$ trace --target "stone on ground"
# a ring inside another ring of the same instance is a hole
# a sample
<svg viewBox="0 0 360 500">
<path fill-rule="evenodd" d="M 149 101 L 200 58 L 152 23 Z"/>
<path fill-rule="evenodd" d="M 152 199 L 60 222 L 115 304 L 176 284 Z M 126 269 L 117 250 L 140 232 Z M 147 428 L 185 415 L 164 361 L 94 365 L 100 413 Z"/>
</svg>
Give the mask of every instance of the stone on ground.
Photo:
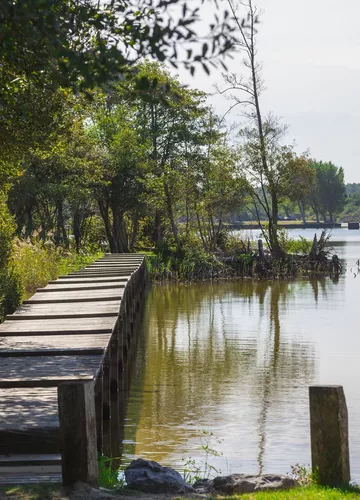
<svg viewBox="0 0 360 500">
<path fill-rule="evenodd" d="M 162 466 L 156 462 L 143 459 L 138 459 L 130 463 L 130 464 L 125 470 L 125 477 L 127 485 L 129 488 L 141 491 L 147 493 L 191 493 L 195 491 L 189 484 L 185 482 L 181 475 L 173 469 Z"/>
<path fill-rule="evenodd" d="M 297 481 L 286 476 L 271 474 L 259 476 L 240 474 L 234 474 L 227 476 L 219 476 L 212 480 L 203 480 L 196 482 L 193 486 L 196 492 L 203 493 L 223 493 L 229 495 L 250 493 L 258 491 L 281 490 L 287 490 L 298 486 Z"/>
</svg>

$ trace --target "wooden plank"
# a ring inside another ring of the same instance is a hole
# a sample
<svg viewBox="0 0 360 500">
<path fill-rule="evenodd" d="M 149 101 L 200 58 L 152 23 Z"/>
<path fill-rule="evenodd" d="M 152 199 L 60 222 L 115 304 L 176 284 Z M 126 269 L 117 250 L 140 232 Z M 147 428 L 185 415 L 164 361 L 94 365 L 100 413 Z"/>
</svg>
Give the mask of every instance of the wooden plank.
<svg viewBox="0 0 360 500">
<path fill-rule="evenodd" d="M 132 269 L 126 269 L 128 270 L 120 271 L 107 271 L 89 270 L 85 270 L 70 274 L 67 276 L 74 277 L 114 277 L 131 276 L 131 274 L 136 270 Z"/>
<path fill-rule="evenodd" d="M 140 263 L 122 263 L 124 264 L 116 263 L 94 263 L 84 268 L 87 269 L 111 269 L 120 270 L 128 268 L 138 268 L 140 265 Z"/>
<path fill-rule="evenodd" d="M 96 301 L 81 303 L 54 303 L 51 308 L 46 304 L 25 304 L 19 307 L 17 311 L 12 315 L 8 315 L 5 319 L 25 319 L 31 317 L 35 319 L 46 318 L 97 317 L 113 315 L 118 316 L 120 305 L 120 300 L 110 300 L 108 301 Z"/>
<path fill-rule="evenodd" d="M 81 312 L 76 313 L 63 313 L 59 314 L 53 313 L 35 313 L 19 315 L 15 314 L 6 316 L 6 320 L 11 321 L 27 321 L 31 319 L 34 320 L 64 319 L 81 318 L 87 319 L 90 318 L 106 318 L 110 317 L 113 318 L 117 318 L 119 313 L 117 312 L 105 312 L 101 313 L 95 312 L 87 312 L 85 313 Z"/>
<path fill-rule="evenodd" d="M 66 276 L 77 276 L 90 275 L 94 277 L 98 277 L 111 276 L 120 278 L 126 276 L 130 276 L 137 268 L 128 267 L 125 269 L 84 269 L 69 274 Z"/>
<path fill-rule="evenodd" d="M 87 334 L 103 334 L 112 332 L 116 323 L 116 318 L 112 317 L 104 317 L 102 318 L 86 318 L 85 322 L 83 318 L 62 319 L 64 318 L 50 319 L 39 319 L 41 320 L 25 319 L 22 321 L 6 321 L 0 325 L 0 336 L 11 336 L 26 335 L 33 336 L 35 332 L 38 335 L 69 335 L 74 334 L 78 335 Z"/>
<path fill-rule="evenodd" d="M 63 335 L 22 336 L 12 337 L 0 337 L 0 356 L 5 351 L 8 355 L 12 353 L 15 355 L 20 352 L 41 351 L 60 349 L 63 350 L 98 350 L 101 354 L 107 347 L 111 337 L 111 333 L 98 335 L 94 334 L 89 335 L 85 334 L 79 336 L 75 335 L 68 335 L 64 337 Z M 1 360 L 2 365 L 6 360 Z"/>
<path fill-rule="evenodd" d="M 25 465 L 23 466 L 49 465 L 47 466 L 56 465 L 61 465 L 61 454 L 11 454 L 7 455 L 0 455 L 0 476 L 4 466 L 18 466 Z"/>
<path fill-rule="evenodd" d="M 68 291 L 72 291 L 79 290 L 77 291 L 92 290 L 113 290 L 124 289 L 126 285 L 126 282 L 119 283 L 115 282 L 109 283 L 93 283 L 89 282 L 85 283 L 75 283 L 70 281 L 66 283 L 60 283 L 50 284 L 43 288 L 38 288 L 36 292 L 51 292 Z"/>
<path fill-rule="evenodd" d="M 109 283 L 107 284 L 116 283 L 127 283 L 131 276 L 132 275 L 116 276 L 101 276 L 97 277 L 92 276 L 86 277 L 88 276 L 73 276 L 67 275 L 62 277 L 55 281 L 50 281 L 49 284 L 57 284 L 80 283 Z"/>
<path fill-rule="evenodd" d="M 61 467 L 56 465 L 56 470 L 44 472 L 41 468 L 37 470 L 32 467 L 30 471 L 26 470 L 15 471 L 11 470 L 0 470 L 0 486 L 21 485 L 31 485 L 46 483 L 50 483 L 54 484 L 61 483 L 62 479 Z M 28 469 L 29 467 L 25 468 Z"/>
<path fill-rule="evenodd" d="M 59 427 L 57 397 L 57 388 L 46 388 L 24 389 L 14 388 L 12 389 L 0 389 L 0 454 L 4 454 L 13 453 L 15 449 L 17 453 L 60 453 Z"/>
<path fill-rule="evenodd" d="M 120 301 L 123 295 L 123 289 L 109 289 L 105 290 L 89 290 L 81 291 L 83 290 L 67 291 L 55 291 L 51 294 L 44 292 L 38 292 L 29 299 L 22 302 L 26 305 L 29 304 L 54 303 L 61 304 L 61 303 L 82 302 L 97 301 L 95 302 L 103 301 L 116 300 Z"/>
<path fill-rule="evenodd" d="M 90 267 L 84 268 L 78 271 L 74 271 L 74 272 L 69 274 L 79 274 L 84 272 L 101 273 L 110 273 L 108 272 L 118 273 L 120 277 L 122 275 L 121 274 L 127 271 L 130 272 L 134 272 L 140 267 L 137 265 L 128 265 L 120 267 L 110 265 L 112 266 L 100 267 Z"/>
<path fill-rule="evenodd" d="M 0 368 L 0 388 L 13 387 L 55 387 L 62 383 L 77 380 L 93 380 L 99 371 L 102 358 L 100 355 L 96 356 L 50 356 L 28 357 L 13 357 L 3 359 Z"/>
<path fill-rule="evenodd" d="M 24 431 L 34 429 L 56 429 L 59 427 L 57 402 L 57 388 L 56 388 L 14 389 L 0 389 L 0 436 L 3 430 Z"/>
</svg>

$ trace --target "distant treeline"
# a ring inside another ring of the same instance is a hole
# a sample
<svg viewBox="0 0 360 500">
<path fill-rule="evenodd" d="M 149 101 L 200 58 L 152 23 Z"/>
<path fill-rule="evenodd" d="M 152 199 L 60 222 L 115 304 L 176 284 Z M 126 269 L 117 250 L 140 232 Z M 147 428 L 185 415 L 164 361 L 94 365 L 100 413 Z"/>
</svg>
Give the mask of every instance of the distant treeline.
<svg viewBox="0 0 360 500">
<path fill-rule="evenodd" d="M 330 165 L 330 175 L 321 177 L 317 172 L 316 179 L 316 183 L 308 194 L 297 201 L 287 200 L 280 205 L 279 212 L 279 220 L 300 220 L 303 222 L 318 221 L 333 222 L 343 222 L 360 221 L 360 183 L 352 183 L 344 184 L 342 168 L 338 169 L 330 163 L 324 164 L 312 162 L 313 168 L 317 169 L 321 165 Z M 231 221 L 250 221 L 254 219 L 252 211 L 244 209 L 234 212 L 231 216 Z M 262 214 L 265 221 L 265 214 Z"/>
</svg>

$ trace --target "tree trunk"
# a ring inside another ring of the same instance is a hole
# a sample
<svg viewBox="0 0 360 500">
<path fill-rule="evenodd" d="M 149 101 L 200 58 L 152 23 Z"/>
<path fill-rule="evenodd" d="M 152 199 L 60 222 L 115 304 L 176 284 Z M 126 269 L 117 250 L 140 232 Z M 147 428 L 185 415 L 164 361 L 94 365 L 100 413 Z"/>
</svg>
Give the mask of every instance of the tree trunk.
<svg viewBox="0 0 360 500">
<path fill-rule="evenodd" d="M 303 223 L 306 224 L 305 204 L 303 200 L 300 200 L 298 203 L 298 205 L 301 215 Z"/>
<path fill-rule="evenodd" d="M 81 242 L 81 214 L 79 208 L 74 209 L 73 218 L 73 231 L 75 242 L 76 252 L 79 253 Z"/>
<path fill-rule="evenodd" d="M 278 202 L 276 194 L 272 194 L 271 198 L 272 200 L 272 217 L 270 221 L 269 230 L 270 241 L 271 247 L 271 251 L 274 258 L 278 259 L 284 257 L 284 252 L 280 246 L 278 238 Z"/>
<path fill-rule="evenodd" d="M 178 235 L 178 230 L 175 221 L 173 211 L 172 202 L 170 193 L 169 188 L 166 182 L 164 184 L 164 188 L 165 192 L 167 209 L 171 227 L 174 239 L 177 247 L 177 251 L 181 253 L 181 244 Z"/>
<path fill-rule="evenodd" d="M 159 243 L 162 239 L 163 232 L 161 220 L 161 214 L 159 210 L 156 210 L 154 223 L 155 225 L 154 231 L 152 237 L 152 239 L 155 244 Z"/>
<path fill-rule="evenodd" d="M 112 207 L 113 219 L 113 231 L 112 231 L 115 250 L 115 253 L 128 253 L 129 251 L 128 241 L 126 231 L 124 225 L 124 214 L 116 207 Z"/>
<path fill-rule="evenodd" d="M 139 217 L 137 214 L 134 216 L 133 223 L 132 232 L 130 240 L 130 244 L 129 246 L 131 251 L 133 251 L 135 246 L 136 239 L 138 234 L 139 224 Z"/>
<path fill-rule="evenodd" d="M 33 232 L 33 220 L 32 207 L 30 207 L 27 211 L 27 221 L 25 231 L 25 237 L 31 237 L 31 236 Z"/>
<path fill-rule="evenodd" d="M 64 223 L 63 208 L 63 202 L 64 201 L 60 200 L 56 202 L 56 207 L 57 215 L 56 226 L 55 241 L 56 245 L 60 245 L 62 241 L 67 248 L 69 245 L 69 241 L 67 235 L 67 234 Z"/>
<path fill-rule="evenodd" d="M 108 204 L 98 200 L 99 211 L 104 223 L 105 229 L 106 234 L 110 248 L 111 253 L 116 253 L 115 245 L 114 244 L 114 240 L 111 228 L 111 224 L 109 215 Z"/>
</svg>

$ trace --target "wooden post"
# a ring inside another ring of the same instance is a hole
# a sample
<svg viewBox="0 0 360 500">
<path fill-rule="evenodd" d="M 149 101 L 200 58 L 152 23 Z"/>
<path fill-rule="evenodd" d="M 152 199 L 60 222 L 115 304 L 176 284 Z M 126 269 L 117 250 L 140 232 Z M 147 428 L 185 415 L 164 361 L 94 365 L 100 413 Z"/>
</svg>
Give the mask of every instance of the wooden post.
<svg viewBox="0 0 360 500">
<path fill-rule="evenodd" d="M 103 453 L 103 380 L 102 365 L 95 383 L 95 404 L 97 427 L 97 443 L 98 453 L 101 454 Z"/>
<path fill-rule="evenodd" d="M 342 386 L 311 386 L 309 390 L 310 400 L 311 447 L 312 459 L 312 468 L 317 477 L 320 484 L 332 486 L 341 486 L 349 483 L 350 479 L 350 469 L 348 435 L 348 418 L 347 407 L 344 392 Z"/>
<path fill-rule="evenodd" d="M 109 350 L 105 356 L 103 363 L 103 390 L 102 399 L 103 407 L 102 405 L 103 414 L 102 412 L 103 438 L 103 454 L 107 457 L 111 457 L 111 416 L 110 393 L 111 386 L 110 377 L 110 361 Z"/>
<path fill-rule="evenodd" d="M 97 486 L 98 482 L 98 467 L 95 404 L 94 393 L 94 381 L 89 382 L 73 382 L 61 384 L 58 388 L 58 397 L 60 428 L 60 434 L 62 454 L 62 468 L 63 482 L 64 486 L 70 486 L 79 480 Z"/>
</svg>

